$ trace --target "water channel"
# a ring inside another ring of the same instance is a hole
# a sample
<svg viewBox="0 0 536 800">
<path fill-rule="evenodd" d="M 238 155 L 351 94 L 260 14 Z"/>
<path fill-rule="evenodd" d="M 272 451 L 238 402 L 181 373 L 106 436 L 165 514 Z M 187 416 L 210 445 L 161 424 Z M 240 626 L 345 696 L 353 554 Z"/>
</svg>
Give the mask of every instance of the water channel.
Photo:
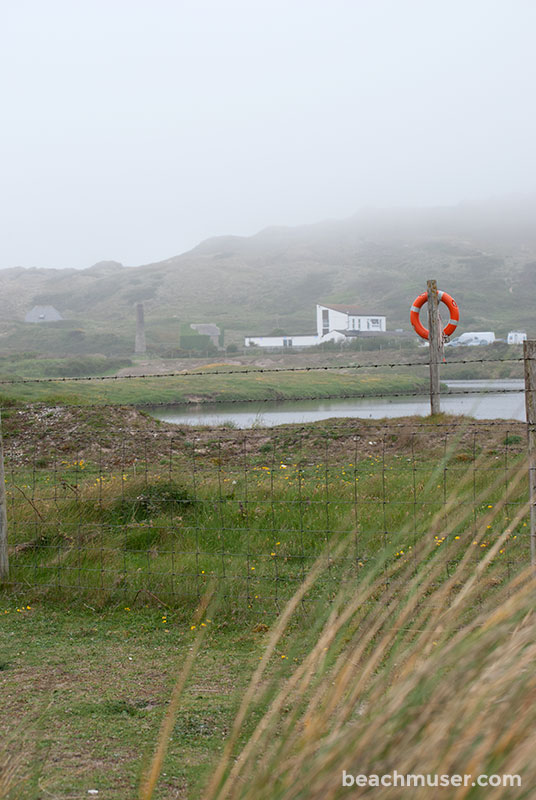
<svg viewBox="0 0 536 800">
<path fill-rule="evenodd" d="M 416 415 L 423 416 L 430 413 L 429 396 L 423 395 L 414 397 L 361 398 L 252 402 L 204 403 L 199 405 L 157 406 L 148 409 L 152 416 L 164 421 L 181 425 L 212 426 L 231 424 L 238 428 L 249 428 L 255 426 L 269 427 L 287 423 L 303 423 L 337 417 L 353 417 L 375 419 Z M 449 393 L 441 397 L 441 408 L 445 413 L 466 415 L 478 419 L 510 419 L 525 421 L 525 407 L 522 380 L 505 379 L 501 380 L 468 380 L 446 381 Z"/>
</svg>

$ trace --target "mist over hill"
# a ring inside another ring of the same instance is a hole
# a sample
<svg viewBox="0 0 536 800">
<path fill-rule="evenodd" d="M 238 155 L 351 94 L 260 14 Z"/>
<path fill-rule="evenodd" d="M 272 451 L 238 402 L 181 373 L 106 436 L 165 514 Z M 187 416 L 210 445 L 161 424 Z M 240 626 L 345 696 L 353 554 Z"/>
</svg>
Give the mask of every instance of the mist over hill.
<svg viewBox="0 0 536 800">
<path fill-rule="evenodd" d="M 388 328 L 408 328 L 409 307 L 415 296 L 425 289 L 427 278 L 437 278 L 439 287 L 454 295 L 461 308 L 461 329 L 491 329 L 502 335 L 510 328 L 520 328 L 536 335 L 535 313 L 536 286 L 536 201 L 527 199 L 496 202 L 485 205 L 413 210 L 365 210 L 349 218 L 296 227 L 269 227 L 250 237 L 222 236 L 205 240 L 192 250 L 160 262 L 130 268 L 113 261 L 101 262 L 84 270 L 65 269 L 13 268 L 0 271 L 0 309 L 3 321 L 20 320 L 34 304 L 55 306 L 66 319 L 95 321 L 104 331 L 133 318 L 133 304 L 144 301 L 147 320 L 177 318 L 188 322 L 211 321 L 236 333 L 267 333 L 278 327 L 293 333 L 306 332 L 314 328 L 314 304 L 319 301 L 350 302 L 387 316 Z"/>
</svg>

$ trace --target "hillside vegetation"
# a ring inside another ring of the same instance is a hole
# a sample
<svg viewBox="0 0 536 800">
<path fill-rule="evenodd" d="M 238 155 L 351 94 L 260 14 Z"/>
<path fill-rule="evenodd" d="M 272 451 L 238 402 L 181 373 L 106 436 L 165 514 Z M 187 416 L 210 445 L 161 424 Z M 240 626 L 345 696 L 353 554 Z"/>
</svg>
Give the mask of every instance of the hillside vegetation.
<svg viewBox="0 0 536 800">
<path fill-rule="evenodd" d="M 115 262 L 102 262 L 84 270 L 23 269 L 19 267 L 0 271 L 1 350 L 30 350 L 76 353 L 129 354 L 132 349 L 135 302 L 145 302 L 148 348 L 157 354 L 177 345 L 181 324 L 211 320 L 225 329 L 226 341 L 240 342 L 245 333 L 268 333 L 277 327 L 293 334 L 314 330 L 314 305 L 317 301 L 358 303 L 368 312 L 385 313 L 390 329 L 409 327 L 408 310 L 412 299 L 425 288 L 426 278 L 437 278 L 440 287 L 451 292 L 461 306 L 461 329 L 494 330 L 499 336 L 517 327 L 536 335 L 533 310 L 536 293 L 536 234 L 532 222 L 534 207 L 506 206 L 440 208 L 423 211 L 361 213 L 348 219 L 292 228 L 269 228 L 251 237 L 225 236 L 207 240 L 190 251 L 161 262 L 129 268 Z M 64 322 L 37 326 L 22 323 L 25 312 L 35 304 L 52 304 L 66 317 Z"/>
</svg>

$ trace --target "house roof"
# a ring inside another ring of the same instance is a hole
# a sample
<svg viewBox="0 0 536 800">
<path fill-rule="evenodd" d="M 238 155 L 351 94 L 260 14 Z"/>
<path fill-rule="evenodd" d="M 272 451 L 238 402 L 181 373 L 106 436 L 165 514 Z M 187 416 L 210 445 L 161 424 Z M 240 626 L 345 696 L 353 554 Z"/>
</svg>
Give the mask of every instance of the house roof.
<svg viewBox="0 0 536 800">
<path fill-rule="evenodd" d="M 377 313 L 375 312 L 365 311 L 359 307 L 354 305 L 344 304 L 317 304 L 322 307 L 337 311 L 351 315 L 364 316 L 386 316 L 383 314 Z"/>
<path fill-rule="evenodd" d="M 192 323 L 190 326 L 192 329 L 203 335 L 216 336 L 220 336 L 220 328 L 216 325 L 212 323 Z"/>
</svg>

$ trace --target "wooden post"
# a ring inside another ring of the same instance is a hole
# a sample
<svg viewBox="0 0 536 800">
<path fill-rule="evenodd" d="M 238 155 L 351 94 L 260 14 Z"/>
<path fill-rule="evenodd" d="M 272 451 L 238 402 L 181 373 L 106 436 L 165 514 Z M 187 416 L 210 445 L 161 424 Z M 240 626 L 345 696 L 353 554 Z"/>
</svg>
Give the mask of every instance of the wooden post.
<svg viewBox="0 0 536 800">
<path fill-rule="evenodd" d="M 6 493 L 3 448 L 1 422 L 1 413 L 0 416 L 0 583 L 9 579 L 8 538 Z"/>
<path fill-rule="evenodd" d="M 428 304 L 429 334 L 430 389 L 430 394 L 431 414 L 440 414 L 440 389 L 439 368 L 441 357 L 441 335 L 438 304 L 439 306 L 437 283 L 435 280 L 427 280 Z"/>
<path fill-rule="evenodd" d="M 536 567 L 536 340 L 527 340 L 523 343 L 524 347 L 525 400 L 528 440 L 528 461 L 530 516 L 530 534 L 531 564 Z"/>
</svg>

